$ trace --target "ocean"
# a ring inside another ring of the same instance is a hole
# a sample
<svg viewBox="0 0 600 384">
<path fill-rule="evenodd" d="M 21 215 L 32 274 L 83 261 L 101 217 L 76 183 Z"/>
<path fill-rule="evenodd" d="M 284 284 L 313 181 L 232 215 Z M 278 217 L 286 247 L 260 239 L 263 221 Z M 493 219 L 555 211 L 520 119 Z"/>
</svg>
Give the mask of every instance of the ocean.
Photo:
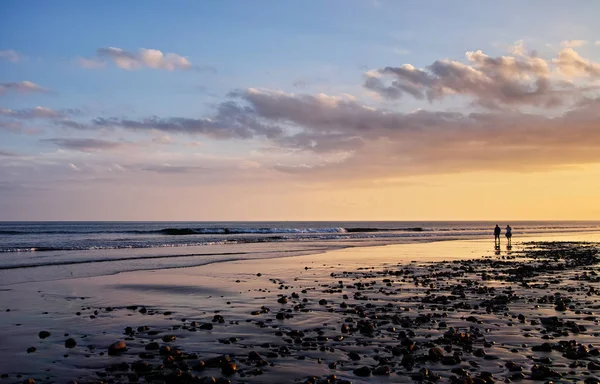
<svg viewBox="0 0 600 384">
<path fill-rule="evenodd" d="M 0 285 L 67 278 L 105 275 L 134 270 L 160 269 L 196 266 L 219 262 L 245 259 L 274 258 L 324 252 L 328 250 L 353 246 L 363 246 L 491 237 L 496 222 L 407 221 L 389 222 L 284 222 L 0 222 Z M 503 228 L 510 223 L 515 241 L 523 235 L 555 233 L 600 231 L 600 222 L 580 221 L 520 221 L 497 223 Z"/>
</svg>

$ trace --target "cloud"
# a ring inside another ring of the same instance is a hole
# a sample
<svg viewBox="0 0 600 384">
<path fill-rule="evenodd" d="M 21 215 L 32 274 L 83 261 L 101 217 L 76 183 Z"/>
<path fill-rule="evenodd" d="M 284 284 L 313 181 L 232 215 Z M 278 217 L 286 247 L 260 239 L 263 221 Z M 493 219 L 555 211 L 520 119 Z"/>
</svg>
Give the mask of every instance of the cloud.
<svg viewBox="0 0 600 384">
<path fill-rule="evenodd" d="M 411 51 L 406 49 L 398 48 L 394 48 L 393 51 L 395 54 L 400 55 L 407 55 L 411 53 Z"/>
<path fill-rule="evenodd" d="M 0 116 L 22 119 L 47 118 L 48 119 L 63 118 L 67 116 L 67 111 L 58 111 L 50 109 L 45 107 L 37 106 L 37 107 L 30 109 L 13 110 L 0 107 Z M 69 112 L 73 112 L 72 110 Z"/>
<path fill-rule="evenodd" d="M 549 61 L 532 54 L 525 55 L 522 43 L 518 42 L 512 49 L 513 56 L 490 57 L 479 50 L 466 53 L 467 63 L 450 60 L 437 60 L 423 69 L 417 68 L 409 64 L 405 64 L 399 67 L 386 67 L 369 71 L 365 75 L 364 87 L 386 99 L 397 100 L 407 94 L 417 99 L 426 99 L 433 102 L 455 95 L 473 98 L 478 105 L 490 108 L 529 106 L 550 108 L 562 105 L 570 99 L 582 96 L 589 88 L 575 86 L 558 75 L 564 75 L 594 78 L 598 78 L 600 64 L 584 60 L 571 48 L 564 48 L 555 60 Z"/>
<path fill-rule="evenodd" d="M 457 114 L 421 111 L 407 114 L 365 110 L 349 104 L 334 106 L 328 115 L 322 115 L 317 122 L 300 121 L 297 116 L 288 119 L 304 124 L 311 123 L 304 132 L 281 140 L 281 144 L 316 153 L 340 151 L 346 154 L 337 161 L 322 161 L 312 165 L 301 164 L 280 166 L 275 169 L 288 173 L 301 174 L 323 178 L 370 178 L 432 173 L 441 173 L 486 170 L 544 170 L 562 165 L 600 162 L 600 99 L 598 99 L 556 118 L 518 113 Z M 350 116 L 357 119 L 357 124 L 344 126 Z M 362 122 L 368 122 L 366 126 L 361 126 Z"/>
<path fill-rule="evenodd" d="M 32 82 L 28 81 L 24 81 L 20 82 L 16 82 L 0 83 L 0 95 L 4 94 L 10 91 L 13 91 L 23 93 L 32 93 L 36 92 L 40 93 L 44 93 L 48 92 L 48 90 Z"/>
<path fill-rule="evenodd" d="M 24 130 L 23 124 L 21 122 L 15 121 L 4 120 L 0 120 L 0 130 L 3 130 L 14 133 L 22 133 Z"/>
<path fill-rule="evenodd" d="M 0 50 L 0 59 L 9 61 L 14 63 L 18 62 L 23 59 L 23 56 L 21 55 L 17 52 L 13 50 Z"/>
<path fill-rule="evenodd" d="M 559 71 L 567 77 L 579 77 L 600 78 L 600 63 L 596 63 L 582 58 L 576 51 L 571 48 L 566 48 L 559 53 L 558 58 L 553 61 L 557 66 Z"/>
<path fill-rule="evenodd" d="M 565 40 L 561 42 L 561 46 L 567 48 L 575 48 L 583 46 L 587 44 L 588 42 L 585 40 Z"/>
<path fill-rule="evenodd" d="M 95 69 L 102 68 L 106 67 L 106 61 L 105 61 L 98 59 L 94 59 L 78 58 L 76 61 L 77 64 L 83 68 L 90 69 Z"/>
<path fill-rule="evenodd" d="M 2 150 L 0 150 L 0 157 L 18 157 L 19 155 L 13 152 L 6 151 Z"/>
<path fill-rule="evenodd" d="M 393 112 L 366 107 L 353 100 L 322 95 L 297 95 L 274 92 L 251 90 L 238 94 L 260 118 L 281 124 L 293 124 L 297 129 L 274 139 L 279 146 L 313 153 L 318 156 L 337 153 L 339 156 L 312 163 L 284 164 L 277 166 L 277 170 L 298 175 L 317 175 L 325 179 L 338 177 L 357 178 L 385 177 L 426 173 L 442 173 L 475 170 L 529 170 L 569 164 L 600 162 L 600 99 L 589 99 L 567 113 L 553 118 L 539 115 L 516 112 L 466 114 L 462 113 L 438 112 L 420 110 L 412 113 Z"/>
<path fill-rule="evenodd" d="M 89 69 L 101 68 L 106 66 L 107 62 L 113 62 L 117 67 L 127 70 L 135 70 L 143 68 L 160 69 L 169 71 L 180 70 L 190 70 L 194 69 L 201 70 L 210 70 L 210 67 L 201 67 L 193 66 L 189 59 L 174 53 L 164 53 L 159 50 L 153 49 L 140 49 L 136 52 L 127 51 L 116 47 L 97 48 L 96 57 L 92 58 L 80 58 L 76 61 L 81 67 Z"/>
<path fill-rule="evenodd" d="M 276 125 L 260 122 L 251 110 L 233 102 L 223 102 L 218 107 L 217 113 L 209 118 L 198 118 L 176 117 L 164 118 L 152 117 L 141 120 L 135 120 L 116 118 L 97 118 L 92 121 L 92 127 L 114 127 L 137 131 L 161 131 L 167 133 L 184 133 L 205 136 L 216 139 L 248 139 L 256 137 L 275 137 L 281 134 L 282 129 Z"/>
<path fill-rule="evenodd" d="M 65 149 L 85 152 L 89 152 L 101 150 L 109 150 L 121 147 L 126 143 L 89 138 L 51 138 L 49 139 L 43 139 L 40 141 L 54 144 L 59 147 Z"/>
<path fill-rule="evenodd" d="M 187 166 L 164 164 L 158 165 L 151 165 L 141 166 L 140 170 L 162 174 L 169 174 L 190 173 L 202 171 L 206 171 L 207 169 L 203 167 L 197 166 Z"/>
<path fill-rule="evenodd" d="M 233 91 L 230 95 L 233 99 L 218 106 L 216 114 L 210 118 L 162 118 L 156 117 L 140 120 L 112 119 L 95 119 L 91 126 L 109 126 L 126 130 L 147 131 L 153 134 L 159 131 L 175 134 L 198 134 L 221 139 L 248 139 L 261 138 L 266 145 L 263 153 L 273 155 L 276 163 L 259 166 L 264 170 L 268 168 L 294 177 L 319 180 L 392 178 L 410 175 L 489 170 L 520 171 L 545 170 L 570 164 L 600 163 L 600 98 L 586 98 L 564 114 L 553 117 L 516 111 L 495 111 L 468 113 L 419 110 L 408 113 L 365 106 L 349 95 L 334 96 L 323 94 L 295 94 L 266 90 L 249 89 Z M 138 169 L 162 173 L 178 173 L 191 172 L 187 165 L 178 162 Z M 87 143 L 70 143 L 72 147 L 90 149 Z M 109 147 L 120 144 L 110 142 Z"/>
</svg>

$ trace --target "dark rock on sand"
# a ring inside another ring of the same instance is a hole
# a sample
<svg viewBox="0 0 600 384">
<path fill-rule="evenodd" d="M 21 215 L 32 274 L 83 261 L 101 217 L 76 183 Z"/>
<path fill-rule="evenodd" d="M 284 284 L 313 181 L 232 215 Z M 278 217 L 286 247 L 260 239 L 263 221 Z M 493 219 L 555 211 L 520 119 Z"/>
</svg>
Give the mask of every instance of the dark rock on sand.
<svg viewBox="0 0 600 384">
<path fill-rule="evenodd" d="M 108 349 L 108 354 L 112 356 L 117 355 L 118 355 L 126 350 L 126 343 L 122 341 L 117 341 L 109 346 Z"/>
<path fill-rule="evenodd" d="M 166 342 L 170 342 L 176 340 L 176 336 L 174 335 L 164 335 L 162 338 L 163 341 Z"/>
<path fill-rule="evenodd" d="M 356 376 L 363 377 L 367 377 L 371 375 L 371 370 L 369 367 L 365 366 L 363 366 L 363 367 L 355 369 L 353 372 Z"/>
<path fill-rule="evenodd" d="M 443 365 L 455 365 L 460 363 L 460 359 L 455 356 L 444 356 L 441 361 Z"/>
<path fill-rule="evenodd" d="M 159 343 L 155 342 L 150 342 L 152 343 L 149 343 L 145 346 L 145 350 L 158 350 L 160 347 Z"/>
<path fill-rule="evenodd" d="M 546 342 L 540 345 L 533 346 L 531 349 L 534 351 L 539 352 L 537 351 L 546 352 L 551 352 L 552 350 L 552 346 L 551 344 Z"/>
<path fill-rule="evenodd" d="M 356 352 L 350 352 L 348 355 L 351 360 L 356 361 L 361 360 L 361 359 L 360 355 Z"/>
<path fill-rule="evenodd" d="M 596 362 L 592 361 L 590 361 L 587 366 L 588 369 L 592 371 L 595 371 L 600 370 L 600 364 Z"/>
<path fill-rule="evenodd" d="M 27 349 L 27 353 L 32 353 L 36 351 L 36 348 L 34 347 L 30 347 L 28 348 Z"/>
<path fill-rule="evenodd" d="M 73 348 L 75 347 L 77 343 L 76 342 L 73 338 L 70 338 L 66 340 L 64 344 L 66 348 Z"/>
<path fill-rule="evenodd" d="M 51 334 L 50 332 L 46 331 L 40 331 L 38 335 L 40 339 L 44 339 L 50 336 Z"/>
<path fill-rule="evenodd" d="M 434 361 L 438 361 L 442 359 L 444 354 L 441 348 L 435 347 L 437 348 L 431 348 L 428 353 L 430 359 Z"/>
<path fill-rule="evenodd" d="M 373 370 L 373 375 L 389 375 L 391 371 L 390 367 L 387 365 L 381 365 L 383 366 L 379 366 Z"/>
<path fill-rule="evenodd" d="M 536 364 L 531 368 L 532 373 L 530 377 L 534 380 L 542 380 L 548 378 L 560 378 L 561 374 L 558 372 L 552 369 L 548 366 Z"/>
</svg>

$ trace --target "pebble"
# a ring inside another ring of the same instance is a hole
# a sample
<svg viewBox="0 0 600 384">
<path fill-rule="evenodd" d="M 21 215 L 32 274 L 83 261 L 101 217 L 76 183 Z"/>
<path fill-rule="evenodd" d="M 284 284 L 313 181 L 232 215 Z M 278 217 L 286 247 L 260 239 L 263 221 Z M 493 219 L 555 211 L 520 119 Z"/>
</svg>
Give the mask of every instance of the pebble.
<svg viewBox="0 0 600 384">
<path fill-rule="evenodd" d="M 126 350 L 126 343 L 122 341 L 117 341 L 109 346 L 108 349 L 108 354 L 112 356 L 120 354 Z"/>
</svg>

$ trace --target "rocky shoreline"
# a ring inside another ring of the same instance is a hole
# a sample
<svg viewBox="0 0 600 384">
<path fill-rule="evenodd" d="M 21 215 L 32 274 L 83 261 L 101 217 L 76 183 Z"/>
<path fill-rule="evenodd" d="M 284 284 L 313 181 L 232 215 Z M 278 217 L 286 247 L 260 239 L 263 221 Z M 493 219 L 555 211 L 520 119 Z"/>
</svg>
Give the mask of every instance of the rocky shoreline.
<svg viewBox="0 0 600 384">
<path fill-rule="evenodd" d="M 600 383 L 599 317 L 600 305 L 599 244 L 578 242 L 535 242 L 497 256 L 445 262 L 376 265 L 343 272 L 339 266 L 330 265 L 332 272 L 292 281 L 256 274 L 265 287 L 252 291 L 261 298 L 248 304 L 256 306 L 252 311 L 222 313 L 232 304 L 224 297 L 220 306 L 183 318 L 174 310 L 136 305 L 98 308 L 84 306 L 75 316 L 84 316 L 91 321 L 119 312 L 130 322 L 121 335 L 106 333 L 113 342 L 100 345 L 89 342 L 86 335 L 70 336 L 68 330 L 59 334 L 42 329 L 32 337 L 26 358 L 52 359 L 60 365 L 58 356 L 45 356 L 38 343 L 50 343 L 63 349 L 65 358 L 70 355 L 79 356 L 81 363 L 75 377 L 57 377 L 51 372 L 1 373 L 2 382 L 64 382 L 71 380 L 81 383 L 255 383 L 444 382 L 457 383 L 532 382 L 565 382 Z"/>
</svg>

